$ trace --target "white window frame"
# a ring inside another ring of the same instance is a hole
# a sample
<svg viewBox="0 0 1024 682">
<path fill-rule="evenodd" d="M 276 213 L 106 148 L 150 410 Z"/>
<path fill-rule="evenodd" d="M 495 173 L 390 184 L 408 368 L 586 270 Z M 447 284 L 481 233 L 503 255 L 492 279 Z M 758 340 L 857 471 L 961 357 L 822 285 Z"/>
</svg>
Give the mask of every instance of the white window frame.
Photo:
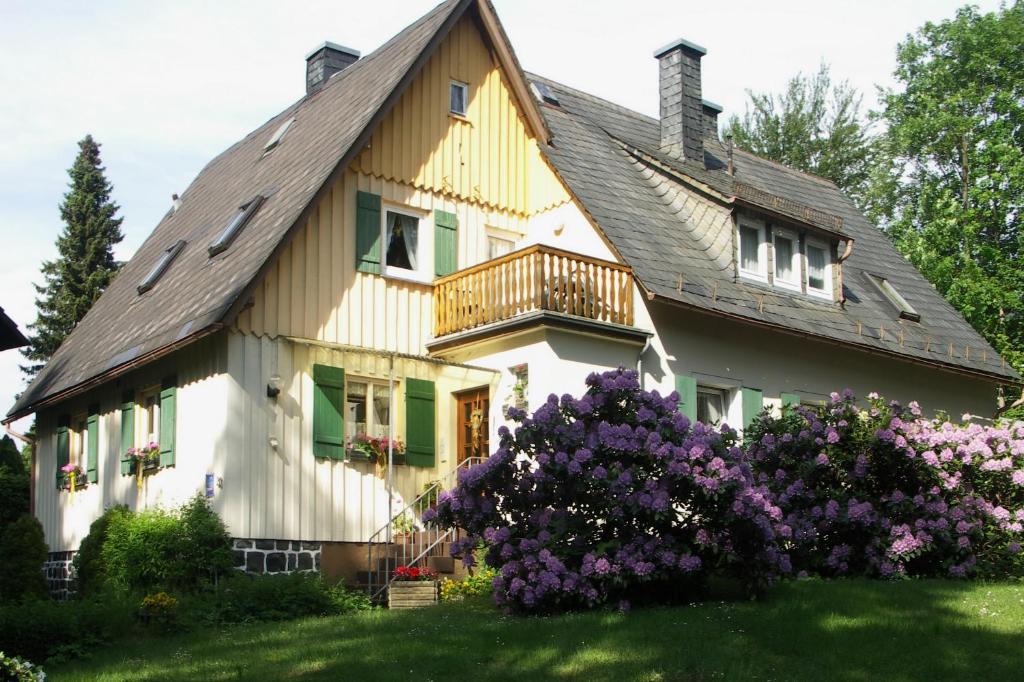
<svg viewBox="0 0 1024 682">
<path fill-rule="evenodd" d="M 454 116 L 461 118 L 468 118 L 469 94 L 469 84 L 455 79 L 451 79 L 449 86 L 449 113 Z M 456 88 L 462 89 L 463 95 L 463 99 L 464 111 L 457 111 L 452 108 L 452 91 Z"/>
<path fill-rule="evenodd" d="M 484 261 L 492 260 L 502 256 L 491 256 L 490 249 L 491 238 L 511 242 L 510 253 L 519 248 L 519 242 L 521 235 L 513 231 L 495 227 L 489 225 L 485 227 Z"/>
<path fill-rule="evenodd" d="M 699 421 L 699 398 L 700 394 L 717 396 L 721 401 L 721 420 L 716 424 L 710 424 L 718 428 L 723 423 L 728 423 L 729 419 L 730 401 L 730 392 L 728 389 L 702 384 L 698 384 L 696 390 L 698 398 L 698 408 L 697 418 Z"/>
<path fill-rule="evenodd" d="M 766 283 L 768 282 L 766 226 L 763 221 L 747 218 L 738 219 L 735 233 L 737 253 L 737 268 L 741 277 Z M 743 267 L 742 228 L 750 228 L 758 231 L 758 271 L 747 270 Z"/>
<path fill-rule="evenodd" d="M 800 239 L 797 233 L 787 229 L 772 227 L 773 264 L 774 282 L 777 286 L 795 291 L 801 291 L 801 282 L 802 276 Z M 793 280 L 786 280 L 779 277 L 777 240 L 781 238 L 790 241 L 792 245 L 792 251 L 790 267 L 793 276 Z"/>
<path fill-rule="evenodd" d="M 69 434 L 69 462 L 78 465 L 84 470 L 85 466 L 84 456 L 87 448 L 88 426 L 88 414 L 81 413 L 74 416 L 70 419 Z"/>
<path fill-rule="evenodd" d="M 811 237 L 807 237 L 805 247 L 805 256 L 806 268 L 804 281 L 808 295 L 829 300 L 834 300 L 834 291 L 831 250 L 828 244 L 823 240 Z M 825 258 L 824 277 L 825 289 L 817 289 L 810 286 L 810 263 L 807 254 L 810 248 L 820 248 L 824 253 Z"/>
<path fill-rule="evenodd" d="M 138 419 L 135 431 L 135 447 L 144 447 L 151 442 L 159 443 L 160 429 L 160 386 L 153 386 L 140 391 L 138 397 Z M 152 433 L 148 429 L 149 415 L 150 411 L 147 407 L 148 398 L 153 398 L 152 411 L 153 429 Z"/>
<path fill-rule="evenodd" d="M 381 209 L 381 257 L 382 273 L 387 277 L 412 281 L 427 284 L 432 283 L 433 261 L 433 230 L 429 228 L 428 213 L 409 207 L 384 203 Z M 387 218 L 390 212 L 415 218 L 418 222 L 417 255 L 417 268 L 413 270 L 387 265 L 388 234 Z"/>
<path fill-rule="evenodd" d="M 389 417 L 395 424 L 395 438 L 399 437 L 397 430 L 398 422 L 394 411 L 396 402 L 393 398 L 398 394 L 398 382 L 394 386 L 394 396 L 389 392 L 388 382 L 360 376 L 350 378 L 346 376 L 344 393 L 345 403 L 345 430 L 346 448 L 348 447 L 347 443 L 357 432 L 354 428 L 355 421 L 351 420 L 348 410 L 349 402 L 349 387 L 353 384 L 362 384 L 367 386 L 367 392 L 365 397 L 367 419 L 366 426 L 368 435 L 376 437 L 389 437 L 389 423 L 377 424 L 372 404 L 375 395 L 380 392 L 388 397 Z M 372 426 L 383 427 L 383 435 L 376 436 L 372 430 Z M 350 426 L 353 433 L 349 434 Z"/>
</svg>

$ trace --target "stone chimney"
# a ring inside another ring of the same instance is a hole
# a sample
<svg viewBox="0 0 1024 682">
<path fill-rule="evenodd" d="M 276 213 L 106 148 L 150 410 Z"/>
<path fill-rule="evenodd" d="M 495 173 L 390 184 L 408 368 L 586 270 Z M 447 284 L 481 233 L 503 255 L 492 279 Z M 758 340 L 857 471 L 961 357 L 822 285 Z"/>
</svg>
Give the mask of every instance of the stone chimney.
<svg viewBox="0 0 1024 682">
<path fill-rule="evenodd" d="M 723 112 L 723 107 L 706 99 L 702 101 L 703 124 L 704 138 L 719 139 L 718 122 L 718 116 Z"/>
<path fill-rule="evenodd" d="M 307 55 L 306 88 L 307 95 L 319 90 L 328 80 L 332 75 L 343 70 L 357 61 L 360 57 L 359 51 L 331 42 L 325 42 Z"/>
<path fill-rule="evenodd" d="M 654 55 L 659 61 L 660 118 L 661 130 L 661 145 L 663 150 L 691 161 L 703 163 L 703 141 L 705 130 L 705 122 L 701 91 L 701 58 L 707 53 L 704 48 L 683 39 L 679 39 L 660 49 Z"/>
</svg>

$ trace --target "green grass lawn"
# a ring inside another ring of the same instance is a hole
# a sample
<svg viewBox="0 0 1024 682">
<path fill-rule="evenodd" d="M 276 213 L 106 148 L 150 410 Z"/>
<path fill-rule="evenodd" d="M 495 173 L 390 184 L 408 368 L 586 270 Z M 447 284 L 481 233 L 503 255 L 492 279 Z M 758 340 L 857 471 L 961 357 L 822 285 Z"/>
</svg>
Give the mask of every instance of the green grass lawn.
<svg viewBox="0 0 1024 682">
<path fill-rule="evenodd" d="M 1024 680 L 1024 585 L 926 581 L 882 582 L 852 581 L 803 581 L 778 585 L 764 603 L 705 603 L 684 607 L 638 609 L 625 614 L 607 611 L 539 618 L 507 617 L 485 603 L 450 604 L 416 611 L 374 611 L 339 617 L 206 630 L 173 637 L 132 639 L 96 653 L 95 658 L 47 670 L 53 680 L 266 680 L 288 679 L 369 680 L 720 680 Z"/>
</svg>

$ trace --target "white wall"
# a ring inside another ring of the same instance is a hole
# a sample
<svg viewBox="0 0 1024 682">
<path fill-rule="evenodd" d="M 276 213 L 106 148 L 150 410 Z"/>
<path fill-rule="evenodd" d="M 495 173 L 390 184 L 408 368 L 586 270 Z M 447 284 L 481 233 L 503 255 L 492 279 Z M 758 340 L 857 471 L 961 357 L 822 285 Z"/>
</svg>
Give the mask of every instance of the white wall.
<svg viewBox="0 0 1024 682">
<path fill-rule="evenodd" d="M 38 442 L 35 469 L 36 492 L 35 509 L 51 551 L 75 550 L 88 532 L 89 524 L 107 508 L 121 503 L 135 510 L 159 506 L 174 507 L 205 488 L 206 474 L 219 472 L 223 465 L 222 454 L 216 448 L 226 415 L 225 349 L 222 336 L 201 341 L 164 359 L 51 409 L 42 411 L 37 417 Z M 139 490 L 135 476 L 122 476 L 120 472 L 120 406 L 123 392 L 157 384 L 171 373 L 178 377 L 175 466 L 145 477 L 143 488 Z M 89 406 L 100 403 L 98 481 L 73 494 L 56 490 L 56 428 L 60 415 L 85 413 Z M 220 513 L 224 508 L 222 491 L 217 490 L 211 505 Z"/>
</svg>

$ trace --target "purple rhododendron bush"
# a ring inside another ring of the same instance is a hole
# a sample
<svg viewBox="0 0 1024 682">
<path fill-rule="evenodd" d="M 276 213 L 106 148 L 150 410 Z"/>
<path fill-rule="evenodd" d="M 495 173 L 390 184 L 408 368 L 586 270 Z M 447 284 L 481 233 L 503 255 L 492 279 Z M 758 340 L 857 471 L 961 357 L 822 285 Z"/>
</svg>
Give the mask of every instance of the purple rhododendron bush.
<svg viewBox="0 0 1024 682">
<path fill-rule="evenodd" d="M 496 602 L 513 611 L 538 612 L 588 607 L 612 600 L 627 600 L 695 583 L 712 573 L 736 575 L 754 592 L 790 568 L 788 557 L 778 549 L 788 530 L 781 522 L 784 513 L 772 502 L 768 486 L 757 483 L 732 430 L 693 424 L 677 410 L 677 396 L 640 391 L 636 371 L 620 370 L 587 378 L 588 391 L 582 398 L 552 396 L 531 418 L 518 411 L 509 415 L 520 423 L 514 434 L 503 427 L 497 451 L 488 460 L 461 473 L 458 487 L 441 495 L 435 512 L 428 512 L 425 520 L 464 529 L 466 535 L 453 545 L 453 553 L 471 565 L 477 544 L 486 545 L 485 563 L 499 570 L 493 584 Z"/>
<path fill-rule="evenodd" d="M 769 486 L 793 534 L 786 547 L 797 571 L 823 575 L 999 577 L 1024 575 L 1024 555 L 1020 552 L 1024 517 L 1024 423 L 985 426 L 924 419 L 916 402 L 903 406 L 870 393 L 866 410 L 860 409 L 849 390 L 820 408 L 797 407 L 778 418 L 763 414 L 748 430 L 748 452 L 758 483 Z"/>
</svg>

